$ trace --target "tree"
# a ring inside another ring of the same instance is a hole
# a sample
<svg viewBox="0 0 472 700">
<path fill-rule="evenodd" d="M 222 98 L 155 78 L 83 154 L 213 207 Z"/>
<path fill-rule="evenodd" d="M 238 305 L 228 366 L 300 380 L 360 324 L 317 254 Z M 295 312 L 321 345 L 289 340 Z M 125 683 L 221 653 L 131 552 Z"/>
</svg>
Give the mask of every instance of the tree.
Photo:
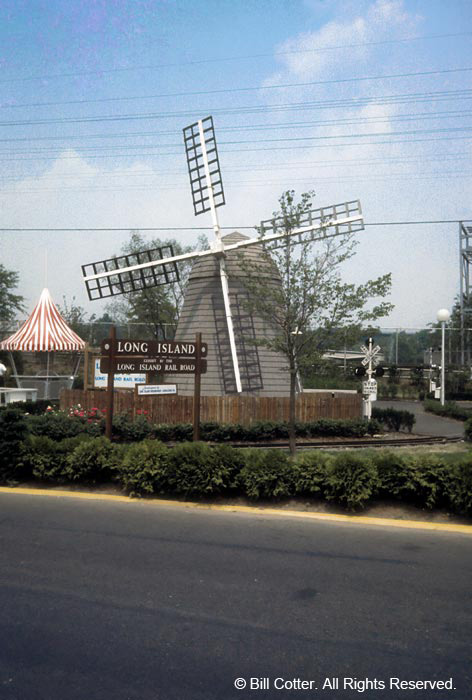
<svg viewBox="0 0 472 700">
<path fill-rule="evenodd" d="M 259 263 L 245 264 L 243 278 L 248 294 L 247 311 L 262 318 L 275 329 L 273 337 L 257 340 L 258 343 L 286 356 L 290 375 L 290 451 L 295 453 L 295 408 L 297 373 L 305 367 L 319 361 L 324 350 L 329 346 L 343 345 L 347 336 L 358 337 L 360 329 L 391 312 L 393 305 L 383 301 L 373 307 L 370 303 L 373 298 L 383 298 L 390 293 L 392 275 L 388 274 L 360 285 L 343 282 L 340 275 L 340 265 L 354 255 L 356 243 L 352 234 L 345 234 L 314 243 L 309 239 L 299 243 L 291 234 L 304 214 L 312 208 L 313 192 L 303 193 L 296 204 L 294 191 L 286 191 L 279 200 L 280 210 L 272 215 L 280 222 L 279 231 L 285 235 L 278 244 L 279 249 L 263 252 Z M 267 273 L 267 262 L 276 266 L 281 280 L 281 285 L 274 284 Z"/>
<path fill-rule="evenodd" d="M 179 280 L 165 285 L 144 289 L 140 291 L 127 294 L 121 298 L 107 305 L 106 310 L 116 320 L 122 323 L 141 323 L 151 327 L 153 336 L 157 338 L 163 338 L 169 335 L 168 327 L 175 329 L 183 302 L 184 290 L 193 261 L 186 261 L 178 264 L 179 274 Z M 127 255 L 149 249 L 172 245 L 175 256 L 193 251 L 194 247 L 184 246 L 173 239 L 146 241 L 138 231 L 132 231 L 130 240 L 123 246 L 121 253 Z M 201 236 L 198 241 L 198 249 L 208 248 L 208 242 L 206 236 Z"/>
<path fill-rule="evenodd" d="M 0 329 L 2 333 L 10 329 L 11 324 L 15 319 L 18 313 L 24 312 L 24 297 L 14 293 L 19 281 L 19 276 L 17 272 L 7 270 L 4 266 L 0 264 Z"/>
</svg>

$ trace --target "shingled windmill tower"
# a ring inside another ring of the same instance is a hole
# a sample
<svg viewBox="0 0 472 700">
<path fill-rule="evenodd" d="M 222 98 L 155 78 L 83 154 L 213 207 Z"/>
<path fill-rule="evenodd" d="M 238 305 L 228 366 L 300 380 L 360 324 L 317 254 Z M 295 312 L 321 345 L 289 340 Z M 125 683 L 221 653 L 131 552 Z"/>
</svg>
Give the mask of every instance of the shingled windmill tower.
<svg viewBox="0 0 472 700">
<path fill-rule="evenodd" d="M 183 129 L 195 216 L 211 211 L 215 239 L 208 250 L 175 256 L 170 246 L 105 260 L 81 266 L 90 300 L 109 297 L 175 281 L 178 277 L 178 262 L 195 259 L 188 283 L 183 308 L 176 335 L 177 340 L 193 340 L 196 332 L 201 332 L 208 349 L 207 359 L 208 371 L 202 378 L 202 393 L 208 395 L 243 393 L 258 395 L 289 395 L 289 379 L 285 359 L 254 341 L 273 336 L 275 329 L 246 312 L 247 294 L 244 283 L 244 259 L 261 261 L 261 249 L 268 250 L 283 246 L 288 235 L 297 243 L 321 240 L 362 230 L 364 226 L 359 200 L 352 201 L 306 212 L 297 222 L 297 227 L 287 232 L 285 220 L 276 218 L 261 222 L 258 237 L 248 238 L 237 232 L 222 237 L 216 209 L 225 204 L 224 194 L 212 117 L 207 117 Z M 174 375 L 172 382 L 178 384 L 180 394 L 193 394 L 193 380 Z M 267 260 L 267 276 L 272 285 L 281 285 L 276 268 Z"/>
<path fill-rule="evenodd" d="M 285 357 L 260 344 L 258 340 L 274 337 L 276 330 L 266 322 L 247 311 L 247 293 L 244 282 L 246 264 L 257 263 L 260 268 L 262 257 L 262 244 L 227 252 L 225 261 L 228 280 L 228 296 L 231 309 L 232 321 L 241 393 L 261 396 L 288 396 L 290 379 Z M 184 301 L 176 333 L 176 340 L 193 338 L 199 330 L 208 346 L 206 374 L 202 375 L 201 391 L 203 395 L 222 395 L 238 393 L 223 295 L 218 260 L 213 256 L 207 256 L 195 262 L 187 284 Z M 193 395 L 193 378 L 187 375 L 172 376 L 171 381 L 177 384 L 179 395 Z M 280 287 L 281 283 L 276 266 L 267 262 L 267 286 Z M 224 247 L 251 240 L 237 231 L 221 238 Z"/>
</svg>

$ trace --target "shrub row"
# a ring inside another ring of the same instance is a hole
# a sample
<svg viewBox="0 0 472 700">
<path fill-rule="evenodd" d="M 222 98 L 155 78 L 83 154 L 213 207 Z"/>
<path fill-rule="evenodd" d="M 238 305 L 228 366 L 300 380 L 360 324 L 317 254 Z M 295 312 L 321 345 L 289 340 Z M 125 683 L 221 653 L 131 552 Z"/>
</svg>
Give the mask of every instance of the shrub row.
<svg viewBox="0 0 472 700">
<path fill-rule="evenodd" d="M 403 428 L 407 429 L 411 433 L 413 427 L 416 421 L 414 414 L 408 411 L 391 408 L 385 408 L 385 409 L 374 407 L 372 410 L 372 418 L 377 421 L 386 428 L 393 431 L 398 432 Z"/>
<path fill-rule="evenodd" d="M 51 401 L 46 399 L 39 399 L 35 401 L 23 401 L 15 402 L 14 408 L 24 413 L 31 414 L 43 414 L 51 405 Z M 13 407 L 8 404 L 0 407 L 0 412 L 7 409 Z"/>
<path fill-rule="evenodd" d="M 405 453 L 365 451 L 331 453 L 318 451 L 301 452 L 294 462 L 281 450 L 251 448 L 239 449 L 224 445 L 209 446 L 203 443 L 182 443 L 170 449 L 157 440 L 147 440 L 131 445 L 112 443 L 103 437 L 96 438 L 80 435 L 60 441 L 46 437 L 29 435 L 17 448 L 17 457 L 2 461 L 1 481 L 33 479 L 55 483 L 76 482 L 92 483 L 115 480 L 131 495 L 163 494 L 199 498 L 241 494 L 253 500 L 295 497 L 313 497 L 335 502 L 349 510 L 361 509 L 374 497 L 392 498 L 427 508 L 446 507 L 458 514 L 472 516 L 472 455 L 467 454 L 451 464 L 438 454 L 419 456 Z"/>
<path fill-rule="evenodd" d="M 426 412 L 430 412 L 443 417 L 447 417 L 459 420 L 465 421 L 472 418 L 472 411 L 466 409 L 459 406 L 454 401 L 446 401 L 443 407 L 439 401 L 431 400 L 426 400 L 423 405 Z"/>
<path fill-rule="evenodd" d="M 59 412 L 53 412 L 40 415 L 25 415 L 27 429 L 31 435 L 47 437 L 56 440 L 71 438 L 84 433 L 93 437 L 103 436 L 105 429 L 105 422 L 103 418 L 93 418 Z M 151 424 L 145 416 L 138 416 L 134 419 L 126 415 L 118 415 L 113 418 L 113 436 L 120 442 L 136 442 L 146 439 L 154 439 L 166 442 L 178 442 L 192 440 L 193 428 L 191 424 Z M 268 440 L 289 438 L 289 426 L 287 422 L 259 421 L 247 426 L 236 424 L 221 424 L 214 422 L 201 422 L 201 437 L 203 441 L 220 442 L 258 442 Z M 298 437 L 361 437 L 379 432 L 382 428 L 377 420 L 368 421 L 363 419 L 352 420 L 330 419 L 321 419 L 310 422 L 296 422 L 296 433 Z M 9 408 L 0 412 L 9 414 L 17 409 Z"/>
</svg>

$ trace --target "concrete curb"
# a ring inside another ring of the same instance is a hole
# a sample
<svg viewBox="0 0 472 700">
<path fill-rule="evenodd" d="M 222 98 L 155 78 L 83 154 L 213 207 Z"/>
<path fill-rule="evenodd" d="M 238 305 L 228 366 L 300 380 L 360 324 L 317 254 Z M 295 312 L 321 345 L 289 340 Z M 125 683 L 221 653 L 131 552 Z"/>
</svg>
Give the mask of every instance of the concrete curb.
<svg viewBox="0 0 472 700">
<path fill-rule="evenodd" d="M 253 515 L 310 520 L 339 523 L 351 525 L 384 527 L 445 532 L 472 536 L 472 525 L 465 525 L 449 523 L 436 523 L 412 520 L 403 520 L 373 517 L 285 510 L 274 508 L 263 508 L 255 506 L 223 505 L 197 503 L 188 501 L 184 502 L 165 499 L 133 499 L 126 496 L 61 490 L 56 490 L 15 487 L 0 487 L 0 493 L 35 496 L 62 498 L 72 498 L 93 501 L 104 501 L 129 504 L 130 505 L 143 505 L 159 507 L 168 507 L 240 513 L 244 513 Z"/>
</svg>

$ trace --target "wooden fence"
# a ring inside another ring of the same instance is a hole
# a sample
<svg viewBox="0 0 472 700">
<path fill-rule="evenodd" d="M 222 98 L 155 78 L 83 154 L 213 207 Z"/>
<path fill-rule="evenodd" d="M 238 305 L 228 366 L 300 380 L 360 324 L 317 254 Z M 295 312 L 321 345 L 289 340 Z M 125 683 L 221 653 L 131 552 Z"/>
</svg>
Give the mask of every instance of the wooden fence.
<svg viewBox="0 0 472 700">
<path fill-rule="evenodd" d="M 215 421 L 221 423 L 238 423 L 247 425 L 259 420 L 286 421 L 289 416 L 289 398 L 246 396 L 205 396 L 201 398 L 201 421 Z M 193 419 L 193 396 L 137 396 L 134 392 L 114 390 L 114 414 L 140 415 L 144 412 L 153 423 L 191 423 Z M 362 416 L 362 397 L 358 394 L 340 394 L 328 392 L 298 395 L 296 403 L 296 418 L 301 421 L 310 421 L 322 418 L 356 419 Z M 66 410 L 79 403 L 84 409 L 101 408 L 106 407 L 106 394 L 105 390 L 62 390 L 60 400 L 61 410 Z"/>
</svg>

